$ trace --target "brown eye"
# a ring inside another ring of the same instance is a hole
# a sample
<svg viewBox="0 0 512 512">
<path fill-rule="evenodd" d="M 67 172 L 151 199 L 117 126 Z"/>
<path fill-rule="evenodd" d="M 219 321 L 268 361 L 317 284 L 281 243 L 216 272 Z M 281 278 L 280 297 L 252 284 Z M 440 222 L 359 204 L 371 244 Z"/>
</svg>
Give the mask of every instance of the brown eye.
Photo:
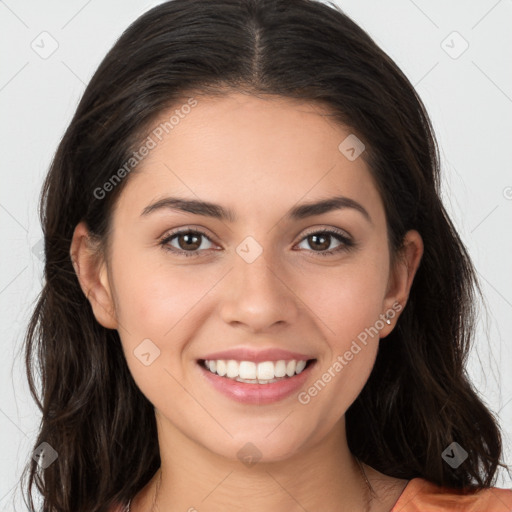
<svg viewBox="0 0 512 512">
<path fill-rule="evenodd" d="M 307 237 L 308 242 L 310 246 L 322 251 L 328 249 L 330 245 L 331 241 L 331 236 L 324 233 L 314 234 Z"/>
<path fill-rule="evenodd" d="M 336 231 L 324 230 L 307 234 L 302 240 L 301 243 L 307 240 L 307 243 L 312 250 L 320 255 L 329 255 L 347 250 L 355 246 L 355 243 L 346 235 Z M 333 238 L 338 241 L 338 245 L 334 248 L 330 249 Z"/>
<path fill-rule="evenodd" d="M 203 239 L 207 239 L 209 243 L 212 243 L 208 236 L 201 231 L 188 229 L 188 230 L 177 231 L 166 236 L 161 240 L 160 244 L 165 250 L 187 256 L 200 256 L 200 249 L 203 244 Z M 211 247 L 202 247 L 202 250 L 206 250 Z M 177 241 L 177 246 L 170 243 Z"/>
<path fill-rule="evenodd" d="M 198 249 L 201 244 L 201 239 L 202 235 L 193 233 L 184 233 L 176 235 L 176 239 L 180 248 L 185 250 L 189 249 L 191 250 Z"/>
</svg>

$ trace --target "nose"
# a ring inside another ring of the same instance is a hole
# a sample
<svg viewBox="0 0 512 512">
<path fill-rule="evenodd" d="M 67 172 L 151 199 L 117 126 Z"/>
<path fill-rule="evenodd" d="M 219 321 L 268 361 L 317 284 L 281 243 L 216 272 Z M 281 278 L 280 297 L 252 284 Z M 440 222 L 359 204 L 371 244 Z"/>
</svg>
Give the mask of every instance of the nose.
<svg viewBox="0 0 512 512">
<path fill-rule="evenodd" d="M 284 273 L 283 266 L 269 260 L 264 251 L 255 260 L 251 262 L 236 254 L 234 260 L 234 266 L 223 283 L 221 314 L 223 321 L 229 324 L 242 326 L 253 332 L 263 332 L 277 325 L 291 324 L 298 319 L 300 300 L 294 291 L 290 276 Z"/>
</svg>

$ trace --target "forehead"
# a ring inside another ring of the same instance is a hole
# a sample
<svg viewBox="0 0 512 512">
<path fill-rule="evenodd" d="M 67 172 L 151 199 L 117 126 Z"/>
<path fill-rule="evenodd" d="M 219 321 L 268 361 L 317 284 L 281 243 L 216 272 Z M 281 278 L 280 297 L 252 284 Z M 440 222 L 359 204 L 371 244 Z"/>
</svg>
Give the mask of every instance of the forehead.
<svg viewBox="0 0 512 512">
<path fill-rule="evenodd" d="M 332 114 L 325 106 L 275 96 L 262 98 L 239 93 L 221 97 L 194 96 L 195 105 L 186 109 L 187 99 L 161 114 L 147 132 L 153 146 L 138 164 L 121 196 L 120 203 L 137 205 L 139 212 L 148 202 L 166 194 L 198 198 L 230 206 L 241 214 L 267 211 L 271 206 L 288 208 L 295 203 L 333 195 L 343 195 L 368 203 L 368 209 L 379 208 L 380 200 L 371 175 L 363 158 L 348 159 L 339 147 L 347 138 L 354 136 L 349 128 L 334 122 Z"/>
</svg>

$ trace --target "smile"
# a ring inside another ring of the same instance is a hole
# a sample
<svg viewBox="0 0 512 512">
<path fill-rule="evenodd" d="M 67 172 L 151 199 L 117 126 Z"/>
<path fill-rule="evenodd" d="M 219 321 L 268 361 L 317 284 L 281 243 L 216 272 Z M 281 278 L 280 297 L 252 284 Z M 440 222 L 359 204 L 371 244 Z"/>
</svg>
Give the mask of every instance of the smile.
<svg viewBox="0 0 512 512">
<path fill-rule="evenodd" d="M 263 361 L 258 362 L 243 360 L 203 359 L 198 361 L 197 367 L 208 385 L 225 396 L 237 402 L 253 405 L 264 405 L 280 401 L 299 391 L 304 385 L 316 363 L 316 359 L 302 360 L 289 359 L 291 360 Z"/>
<path fill-rule="evenodd" d="M 308 363 L 306 360 L 286 360 L 255 362 L 251 361 L 223 360 L 204 360 L 203 364 L 210 372 L 226 378 L 241 382 L 252 384 L 268 384 L 292 377 L 299 374 L 304 370 Z"/>
</svg>

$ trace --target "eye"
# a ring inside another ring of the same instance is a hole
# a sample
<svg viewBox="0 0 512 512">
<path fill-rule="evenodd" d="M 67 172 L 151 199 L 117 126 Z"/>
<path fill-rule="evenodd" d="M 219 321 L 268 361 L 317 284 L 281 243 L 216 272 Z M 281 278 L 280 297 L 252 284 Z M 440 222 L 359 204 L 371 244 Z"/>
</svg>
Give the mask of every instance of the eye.
<svg viewBox="0 0 512 512">
<path fill-rule="evenodd" d="M 213 243 L 206 233 L 198 229 L 194 229 L 186 228 L 169 233 L 164 236 L 159 243 L 164 250 L 180 255 L 191 257 L 200 256 L 201 250 L 207 250 L 212 247 L 204 247 L 202 239 L 206 239 L 211 245 Z M 316 244 L 316 248 L 311 251 L 323 256 L 327 256 L 349 250 L 355 246 L 353 240 L 343 232 L 331 229 L 314 231 L 306 235 L 301 241 L 302 244 L 305 240 L 313 248 Z M 338 246 L 333 249 L 326 250 L 331 246 L 333 238 L 338 241 Z M 172 244 L 177 242 L 177 246 Z"/>
<path fill-rule="evenodd" d="M 309 233 L 302 239 L 301 244 L 305 241 L 313 248 L 316 244 L 317 249 L 312 250 L 322 256 L 327 256 L 349 250 L 355 246 L 353 240 L 344 233 L 340 231 L 325 229 L 327 230 L 316 231 Z M 339 242 L 339 245 L 333 249 L 326 250 L 331 244 L 333 238 Z"/>
<path fill-rule="evenodd" d="M 165 250 L 186 256 L 186 257 L 195 256 L 199 256 L 199 249 L 204 250 L 210 249 L 204 246 L 201 240 L 202 238 L 206 239 L 211 243 L 210 238 L 202 231 L 195 229 L 182 229 L 184 230 L 175 231 L 165 235 L 163 239 L 159 243 Z M 172 245 L 171 242 L 177 242 L 178 247 Z"/>
</svg>

